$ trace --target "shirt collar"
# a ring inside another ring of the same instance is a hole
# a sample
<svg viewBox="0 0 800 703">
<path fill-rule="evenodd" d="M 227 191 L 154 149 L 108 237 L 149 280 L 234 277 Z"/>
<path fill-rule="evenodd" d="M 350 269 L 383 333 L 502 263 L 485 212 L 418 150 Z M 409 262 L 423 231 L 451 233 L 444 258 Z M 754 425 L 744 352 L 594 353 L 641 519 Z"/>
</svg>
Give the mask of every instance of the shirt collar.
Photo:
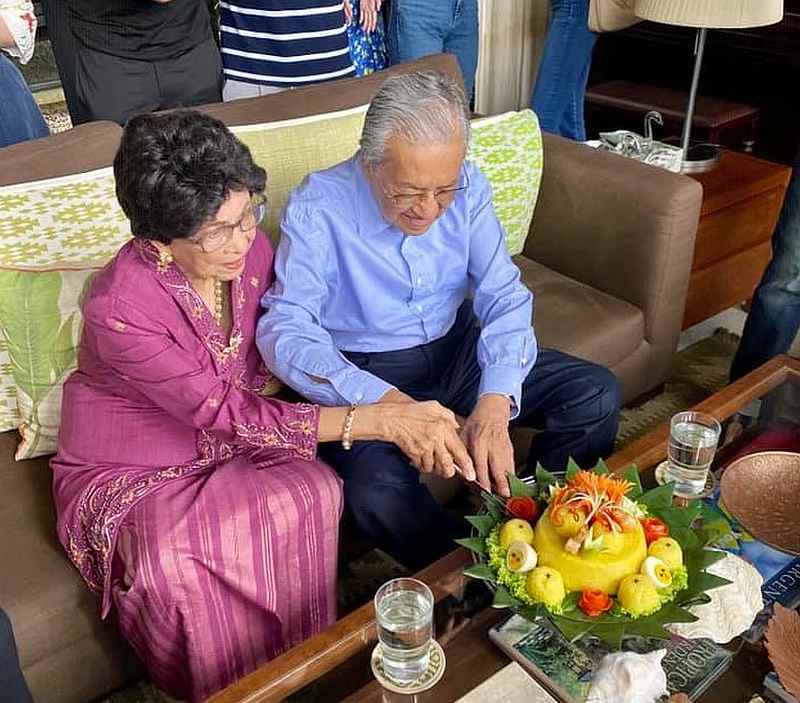
<svg viewBox="0 0 800 703">
<path fill-rule="evenodd" d="M 358 152 L 353 158 L 354 170 L 354 178 L 356 189 L 356 203 L 359 233 L 364 234 L 378 233 L 394 225 L 385 219 L 365 173 Z"/>
</svg>

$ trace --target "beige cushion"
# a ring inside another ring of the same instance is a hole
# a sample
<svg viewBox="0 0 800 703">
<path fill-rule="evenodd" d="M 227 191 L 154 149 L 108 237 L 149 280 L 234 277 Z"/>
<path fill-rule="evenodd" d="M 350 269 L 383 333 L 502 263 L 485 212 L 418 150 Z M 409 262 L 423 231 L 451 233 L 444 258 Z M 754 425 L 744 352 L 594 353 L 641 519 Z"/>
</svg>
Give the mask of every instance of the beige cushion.
<svg viewBox="0 0 800 703">
<path fill-rule="evenodd" d="M 632 353 L 639 347 L 644 337 L 644 319 L 642 311 L 629 303 L 622 301 L 553 271 L 523 256 L 518 256 L 513 259 L 522 272 L 523 281 L 535 293 L 534 308 L 534 329 L 540 346 L 557 349 L 611 368 Z"/>
</svg>

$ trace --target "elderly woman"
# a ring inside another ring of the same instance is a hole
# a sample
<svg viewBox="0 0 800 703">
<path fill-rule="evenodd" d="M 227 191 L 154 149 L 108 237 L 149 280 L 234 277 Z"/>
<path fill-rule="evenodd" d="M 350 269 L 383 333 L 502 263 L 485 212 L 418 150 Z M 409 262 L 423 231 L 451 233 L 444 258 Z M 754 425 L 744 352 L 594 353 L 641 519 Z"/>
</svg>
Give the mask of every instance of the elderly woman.
<svg viewBox="0 0 800 703">
<path fill-rule="evenodd" d="M 253 341 L 260 299 L 272 281 L 272 250 L 257 226 L 264 212 L 265 173 L 220 121 L 191 111 L 136 117 L 126 126 L 114 165 L 118 197 L 135 236 L 95 278 L 84 305 L 85 324 L 77 369 L 65 385 L 59 451 L 52 463 L 60 540 L 91 589 L 102 597 L 102 616 L 115 607 L 121 630 L 145 662 L 152 680 L 172 696 L 199 701 L 334 621 L 338 521 L 342 505 L 340 480 L 316 458 L 317 442 L 377 439 L 395 443 L 415 461 L 452 476 L 454 463 L 471 471 L 471 463 L 457 436 L 454 416 L 436 403 L 392 404 L 339 408 L 284 402 L 271 396 L 281 384 L 264 369 Z"/>
</svg>

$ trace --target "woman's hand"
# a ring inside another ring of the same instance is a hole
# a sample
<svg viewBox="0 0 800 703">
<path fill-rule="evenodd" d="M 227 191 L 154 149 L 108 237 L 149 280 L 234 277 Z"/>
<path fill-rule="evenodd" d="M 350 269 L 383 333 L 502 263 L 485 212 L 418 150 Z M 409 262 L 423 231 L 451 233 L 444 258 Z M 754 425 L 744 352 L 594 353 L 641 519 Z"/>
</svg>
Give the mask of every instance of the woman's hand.
<svg viewBox="0 0 800 703">
<path fill-rule="evenodd" d="M 472 461 L 458 434 L 459 426 L 454 414 L 435 401 L 420 402 L 382 403 L 370 406 L 370 411 L 361 415 L 365 421 L 370 421 L 370 415 L 374 412 L 378 428 L 377 432 L 380 439 L 396 444 L 417 468 L 424 473 L 435 473 L 445 478 L 451 478 L 458 470 L 467 481 L 475 481 L 475 472 Z"/>
<path fill-rule="evenodd" d="M 377 26 L 377 19 L 381 4 L 380 0 L 361 0 L 359 9 L 361 26 L 365 33 L 369 34 L 375 30 Z"/>
</svg>

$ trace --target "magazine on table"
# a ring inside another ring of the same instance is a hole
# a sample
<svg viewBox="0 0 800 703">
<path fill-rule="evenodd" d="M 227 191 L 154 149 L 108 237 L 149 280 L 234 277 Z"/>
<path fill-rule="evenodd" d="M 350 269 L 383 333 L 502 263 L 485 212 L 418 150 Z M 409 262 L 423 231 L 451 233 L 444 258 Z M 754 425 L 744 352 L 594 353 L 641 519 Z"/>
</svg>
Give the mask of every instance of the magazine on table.
<svg viewBox="0 0 800 703">
<path fill-rule="evenodd" d="M 611 651 L 596 638 L 583 639 L 577 643 L 570 642 L 545 618 L 532 622 L 517 615 L 513 615 L 490 630 L 489 636 L 509 657 L 516 661 L 550 693 L 564 703 L 584 703 L 587 699 L 593 676 L 603 657 Z M 690 639 L 674 636 L 669 640 L 650 638 L 638 638 L 626 640 L 626 649 L 643 653 L 665 648 L 667 652 L 662 662 L 670 694 L 682 692 L 694 700 L 702 694 L 729 666 L 733 658 L 732 652 L 708 639 Z"/>
</svg>

